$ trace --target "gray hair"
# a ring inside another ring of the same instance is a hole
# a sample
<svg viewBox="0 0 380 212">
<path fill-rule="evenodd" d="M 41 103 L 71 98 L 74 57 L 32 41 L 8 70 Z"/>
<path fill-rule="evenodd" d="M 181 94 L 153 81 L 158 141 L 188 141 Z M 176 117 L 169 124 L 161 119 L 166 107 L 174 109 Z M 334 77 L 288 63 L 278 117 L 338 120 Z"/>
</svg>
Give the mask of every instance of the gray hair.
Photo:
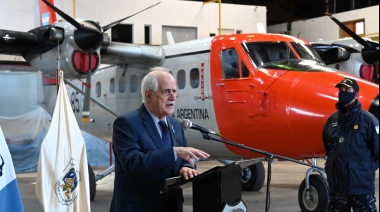
<svg viewBox="0 0 380 212">
<path fill-rule="evenodd" d="M 166 68 L 162 67 L 152 67 L 151 69 L 150 67 L 150 72 L 146 75 L 143 78 L 141 84 L 143 85 L 141 86 L 142 102 L 145 103 L 146 101 L 145 92 L 148 91 L 157 91 L 159 85 L 158 84 L 158 77 L 164 72 L 169 73 L 169 72 Z"/>
</svg>

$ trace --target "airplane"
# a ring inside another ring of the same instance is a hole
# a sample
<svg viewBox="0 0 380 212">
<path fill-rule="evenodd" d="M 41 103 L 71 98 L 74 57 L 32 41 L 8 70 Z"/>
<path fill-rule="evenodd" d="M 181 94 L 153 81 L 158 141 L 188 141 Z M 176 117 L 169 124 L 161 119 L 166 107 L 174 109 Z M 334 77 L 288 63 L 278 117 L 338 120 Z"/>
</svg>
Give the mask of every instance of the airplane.
<svg viewBox="0 0 380 212">
<path fill-rule="evenodd" d="M 320 41 L 312 42 L 312 45 L 321 57 L 327 66 L 341 70 L 375 83 L 379 85 L 379 43 L 369 38 L 359 36 L 330 14 L 328 14 L 331 19 L 351 37 L 327 41 Z"/>
<path fill-rule="evenodd" d="M 55 77 L 57 55 L 61 56 L 60 64 L 66 78 L 65 83 L 73 89 L 68 94 L 78 119 L 83 118 L 83 113 L 88 122 L 77 121 L 81 129 L 107 141 L 112 141 L 112 125 L 117 115 L 136 109 L 141 103 L 140 82 L 151 66 L 162 66 L 168 68 L 175 78 L 180 96 L 176 102 L 176 109 L 173 116 L 180 120 L 185 119 L 216 132 L 224 137 L 248 147 L 251 147 L 298 160 L 312 160 L 312 164 L 316 166 L 316 159 L 325 157 L 321 136 L 322 128 L 327 119 L 335 110 L 338 90 L 334 86 L 347 76 L 356 79 L 360 87 L 360 101 L 364 109 L 368 110 L 378 118 L 379 104 L 379 87 L 375 84 L 346 73 L 326 67 L 321 59 L 309 42 L 287 35 L 259 33 L 223 35 L 208 38 L 159 46 L 136 45 L 109 41 L 104 33 L 108 27 L 101 27 L 94 21 L 83 19 L 73 19 L 45 0 L 41 0 L 66 20 L 33 29 L 28 32 L 18 32 L 0 29 L 0 54 L 22 55 L 31 69 L 39 70 L 48 76 Z M 310 167 L 299 189 L 299 204 L 302 211 L 320 211 L 326 209 L 328 198 L 327 184 L 322 171 Z M 260 158 L 267 158 L 267 155 L 225 144 L 204 140 L 200 134 L 194 130 L 185 130 L 189 145 L 206 151 L 214 158 L 226 164 L 233 160 Z M 242 170 L 243 189 L 257 191 L 262 188 L 265 178 L 265 171 L 262 160 Z M 82 78 L 93 83 L 90 89 L 81 90 Z M 55 96 L 54 86 L 46 85 L 47 95 Z M 8 62 L 0 65 L 9 68 L 13 63 Z M 47 103 L 46 109 L 52 108 L 52 101 Z M 94 42 L 86 42 L 94 37 Z M 87 92 L 91 91 L 90 95 L 82 95 Z M 91 105 L 92 114 L 88 114 Z M 105 67 L 99 64 L 110 64 Z"/>
</svg>

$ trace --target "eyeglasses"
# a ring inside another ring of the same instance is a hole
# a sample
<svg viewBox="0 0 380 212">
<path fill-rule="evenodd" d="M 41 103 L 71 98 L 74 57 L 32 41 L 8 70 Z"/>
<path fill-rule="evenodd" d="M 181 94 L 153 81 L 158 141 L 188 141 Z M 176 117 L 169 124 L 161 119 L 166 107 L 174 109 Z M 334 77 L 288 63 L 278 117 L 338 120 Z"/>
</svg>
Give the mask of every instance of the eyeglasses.
<svg viewBox="0 0 380 212">
<path fill-rule="evenodd" d="M 178 94 L 176 89 L 175 89 L 164 89 L 159 92 L 159 93 L 161 93 L 164 97 L 168 98 L 172 93 L 177 99 L 180 95 L 179 92 Z M 158 92 L 158 91 L 149 90 L 152 92 Z"/>
</svg>

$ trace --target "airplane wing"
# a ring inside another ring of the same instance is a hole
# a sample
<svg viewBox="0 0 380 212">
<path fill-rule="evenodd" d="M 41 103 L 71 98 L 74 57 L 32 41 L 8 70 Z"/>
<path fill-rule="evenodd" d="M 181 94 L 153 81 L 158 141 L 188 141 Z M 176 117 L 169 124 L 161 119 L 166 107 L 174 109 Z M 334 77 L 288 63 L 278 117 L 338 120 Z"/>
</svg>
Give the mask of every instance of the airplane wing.
<svg viewBox="0 0 380 212">
<path fill-rule="evenodd" d="M 117 42 L 111 42 L 106 46 L 102 46 L 100 51 L 101 57 L 101 63 L 117 65 L 132 64 L 137 63 L 146 64 L 159 65 L 163 63 L 165 58 L 165 54 L 163 48 L 159 46 L 138 45 L 134 44 L 123 43 Z"/>
<path fill-rule="evenodd" d="M 34 33 L 38 30 L 21 33 L 19 32 L 0 29 L 0 70 L 23 71 L 37 71 L 39 69 L 31 65 L 27 61 L 29 58 L 30 52 L 38 51 L 42 53 L 46 50 L 51 50 L 51 48 L 55 48 L 57 45 L 49 39 L 44 41 L 44 38 L 39 35 L 41 33 Z M 101 57 L 101 63 L 105 64 L 120 65 L 141 63 L 155 65 L 159 65 L 163 63 L 165 59 L 165 54 L 163 48 L 159 46 L 138 45 L 134 44 L 115 42 L 102 42 L 100 53 Z M 54 27 L 47 31 L 45 26 L 44 34 L 54 30 Z M 36 37 L 40 39 L 31 39 Z"/>
<path fill-rule="evenodd" d="M 29 72 L 33 72 L 37 71 L 37 69 L 28 63 L 20 56 L 10 55 L 6 55 L 0 54 L 0 71 L 16 71 Z"/>
</svg>

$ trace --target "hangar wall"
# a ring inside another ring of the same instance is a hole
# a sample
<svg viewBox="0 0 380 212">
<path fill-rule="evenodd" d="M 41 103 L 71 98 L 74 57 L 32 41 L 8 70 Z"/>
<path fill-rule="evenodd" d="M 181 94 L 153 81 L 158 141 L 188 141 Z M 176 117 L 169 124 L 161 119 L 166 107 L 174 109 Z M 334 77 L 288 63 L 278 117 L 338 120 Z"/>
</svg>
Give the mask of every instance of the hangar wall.
<svg viewBox="0 0 380 212">
<path fill-rule="evenodd" d="M 332 40 L 339 39 L 339 26 L 328 17 L 324 16 L 322 17 L 312 19 L 295 21 L 291 23 L 291 35 L 296 36 L 300 33 L 300 37 L 301 37 L 309 41 L 328 40 Z M 352 21 L 356 20 L 365 19 L 365 34 L 379 34 L 379 5 L 370 7 L 354 10 L 342 13 L 333 14 L 333 16 L 342 22 Z M 284 33 L 287 29 L 287 22 L 282 24 L 274 25 L 268 27 L 267 31 L 273 33 Z"/>
<path fill-rule="evenodd" d="M 162 45 L 162 26 L 185 27 L 197 27 L 197 38 L 205 38 L 210 36 L 210 33 L 218 34 L 219 20 L 219 5 L 215 3 L 204 4 L 200 2 L 177 0 L 161 0 L 160 4 L 131 18 L 124 21 L 123 24 L 133 24 L 133 43 L 138 44 L 144 44 L 144 26 L 151 26 L 151 44 L 156 45 Z M 87 18 L 98 22 L 102 25 L 106 25 L 112 22 L 128 16 L 159 2 L 155 0 L 146 0 L 144 1 L 132 0 L 125 1 L 121 0 L 105 1 L 101 0 L 84 0 L 82 1 L 76 1 L 75 12 L 75 17 Z M 262 23 L 266 28 L 266 7 L 260 6 L 248 6 L 229 4 L 222 4 L 222 28 L 235 31 L 239 30 L 243 33 L 257 32 L 257 24 Z M 12 1 L 2 1 L 0 9 L 0 28 L 5 29 L 23 31 L 28 31 L 35 27 L 33 15 L 34 11 L 33 0 L 14 0 Z M 294 36 L 299 36 L 310 41 L 339 39 L 339 27 L 329 18 L 325 16 L 306 20 L 292 21 L 290 34 Z M 339 21 L 343 22 L 361 19 L 365 19 L 365 30 L 366 34 L 379 33 L 379 5 L 370 7 L 354 10 L 348 12 L 333 14 Z M 74 16 L 73 12 L 74 10 L 73 1 L 56 0 L 56 6 L 68 14 Z M 288 23 L 268 26 L 267 31 L 273 33 L 283 33 L 287 31 Z"/>
<path fill-rule="evenodd" d="M 158 45 L 162 44 L 162 25 L 168 26 L 197 27 L 198 38 L 205 38 L 210 36 L 210 33 L 218 34 L 219 20 L 219 7 L 218 3 L 203 4 L 202 2 L 185 1 L 177 0 L 161 0 L 161 3 L 156 6 L 122 22 L 124 24 L 133 24 L 133 44 L 144 44 L 144 25 L 150 25 L 151 29 L 152 45 Z M 160 1 L 158 0 L 147 0 L 143 1 L 133 0 L 114 0 L 110 1 L 98 0 L 83 0 L 81 1 L 76 1 L 75 13 L 75 17 L 85 18 L 97 21 L 103 26 L 128 16 L 144 9 Z M 245 33 L 257 32 L 257 24 L 262 23 L 266 29 L 266 7 L 260 6 L 248 6 L 228 4 L 222 4 L 222 28 L 227 29 L 240 30 Z M 9 1 L 1 0 L 0 15 L 0 28 L 5 29 L 23 31 L 27 31 L 35 27 L 33 17 L 33 0 L 23 0 Z M 55 5 L 69 15 L 73 16 L 73 1 L 55 0 Z"/>
<path fill-rule="evenodd" d="M 133 24 L 133 43 L 138 44 L 144 44 L 144 26 L 151 26 L 151 43 L 154 45 L 162 45 L 162 26 L 197 27 L 197 36 L 199 39 L 209 37 L 211 33 L 218 34 L 219 18 L 219 7 L 218 3 L 203 4 L 202 2 L 198 2 L 177 0 L 161 0 L 161 3 L 154 7 L 122 22 L 124 24 Z M 75 12 L 75 17 L 86 18 L 100 22 L 101 25 L 106 25 L 112 22 L 128 16 L 159 2 L 155 0 L 146 0 L 144 1 L 132 0 L 125 1 L 121 0 L 105 1 L 101 0 L 84 0 L 82 1 L 76 1 Z M 266 7 L 260 6 L 248 6 L 229 4 L 222 4 L 222 28 L 235 31 L 239 30 L 243 33 L 257 32 L 257 24 L 262 23 L 266 28 Z M 26 0 L 6 1 L 2 0 L 0 10 L 0 28 L 5 29 L 23 31 L 27 31 L 35 27 L 33 16 L 34 10 L 33 3 L 35 0 Z M 339 29 L 337 25 L 327 17 L 323 16 L 318 18 L 295 21 L 291 23 L 291 35 L 296 36 L 300 35 L 303 38 L 310 41 L 316 41 L 320 39 L 327 40 L 331 40 L 339 38 Z M 343 22 L 361 19 L 365 19 L 365 26 L 366 34 L 379 33 L 379 6 L 373 6 L 347 12 L 334 14 L 337 19 Z M 68 14 L 74 16 L 73 12 L 74 10 L 73 1 L 56 0 L 56 6 Z M 283 33 L 287 31 L 288 23 L 284 23 L 267 27 L 267 31 L 273 33 Z"/>
</svg>

